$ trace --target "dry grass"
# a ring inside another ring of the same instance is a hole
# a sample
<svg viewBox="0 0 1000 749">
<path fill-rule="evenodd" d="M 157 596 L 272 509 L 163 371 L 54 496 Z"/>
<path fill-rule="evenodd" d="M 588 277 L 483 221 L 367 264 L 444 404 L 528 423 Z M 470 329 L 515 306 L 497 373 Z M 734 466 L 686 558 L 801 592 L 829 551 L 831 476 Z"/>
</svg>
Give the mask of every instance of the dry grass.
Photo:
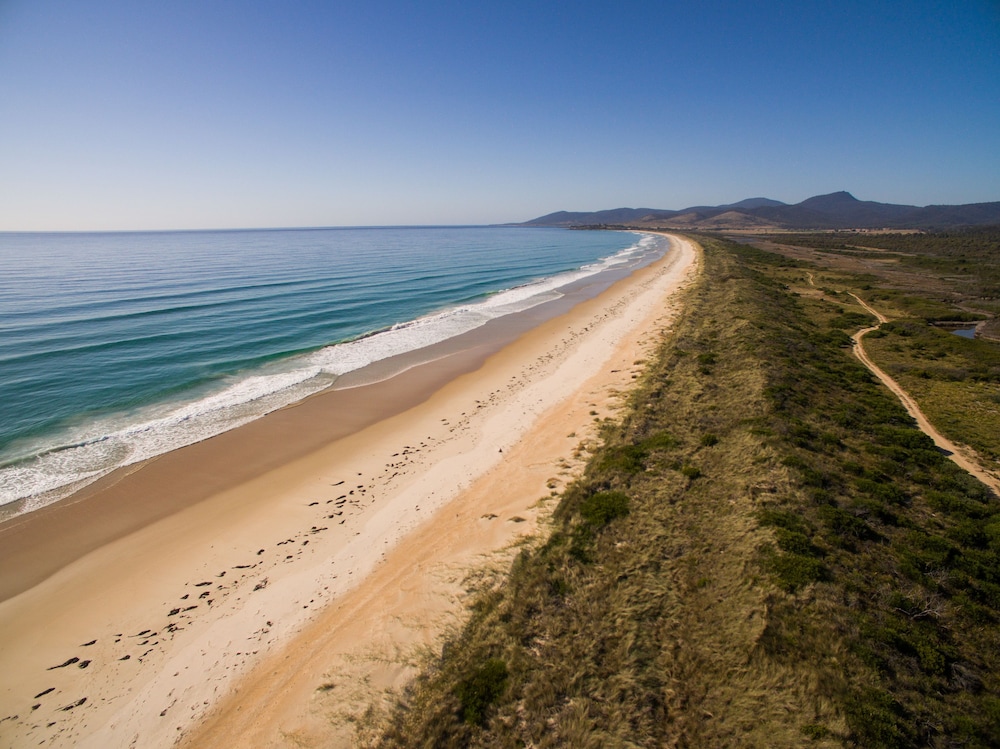
<svg viewBox="0 0 1000 749">
<path fill-rule="evenodd" d="M 504 584 L 482 591 L 467 625 L 407 695 L 382 736 L 381 746 L 465 747 L 944 746 L 988 746 L 1000 737 L 1000 640 L 1000 532 L 977 534 L 975 523 L 1000 530 L 1000 509 L 977 484 L 932 450 L 901 408 L 849 354 L 848 333 L 869 319 L 834 289 L 811 298 L 797 297 L 787 282 L 803 270 L 774 256 L 706 238 L 705 276 L 689 293 L 685 313 L 643 373 L 621 422 L 608 421 L 583 476 L 563 491 L 548 540 L 518 556 Z"/>
</svg>

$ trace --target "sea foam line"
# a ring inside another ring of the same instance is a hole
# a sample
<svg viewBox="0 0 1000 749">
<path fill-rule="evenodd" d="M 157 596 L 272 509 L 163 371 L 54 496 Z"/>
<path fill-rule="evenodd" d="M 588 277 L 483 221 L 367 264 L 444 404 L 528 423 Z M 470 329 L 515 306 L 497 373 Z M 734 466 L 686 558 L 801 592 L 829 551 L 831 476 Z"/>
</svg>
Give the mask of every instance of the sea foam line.
<svg viewBox="0 0 1000 749">
<path fill-rule="evenodd" d="M 156 404 L 136 412 L 97 419 L 67 435 L 59 443 L 33 446 L 33 455 L 0 468 L 0 505 L 23 501 L 22 511 L 30 511 L 62 498 L 112 471 L 203 440 L 242 425 L 329 387 L 339 376 L 393 356 L 421 349 L 476 329 L 491 320 L 528 309 L 561 296 L 559 289 L 582 279 L 627 264 L 666 247 L 666 243 L 653 235 L 640 235 L 635 244 L 596 263 L 492 294 L 479 302 L 448 308 L 380 331 L 230 377 L 223 388 L 186 401 Z"/>
</svg>

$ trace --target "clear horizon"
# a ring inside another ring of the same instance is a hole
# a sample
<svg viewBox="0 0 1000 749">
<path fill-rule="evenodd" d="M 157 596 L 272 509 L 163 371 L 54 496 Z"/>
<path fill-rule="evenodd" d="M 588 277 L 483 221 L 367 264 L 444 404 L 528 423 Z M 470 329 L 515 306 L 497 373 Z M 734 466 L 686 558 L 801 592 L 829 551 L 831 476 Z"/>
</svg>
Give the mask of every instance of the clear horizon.
<svg viewBox="0 0 1000 749">
<path fill-rule="evenodd" d="M 560 211 L 551 211 L 531 216 L 521 221 L 497 223 L 467 224 L 385 224 L 354 225 L 348 224 L 322 225 L 268 226 L 210 226 L 195 228 L 148 228 L 126 229 L 56 229 L 52 230 L 22 229 L 0 229 L 0 235 L 27 234 L 61 234 L 86 233 L 105 234 L 150 233 L 219 232 L 288 231 L 309 231 L 349 229 L 449 229 L 478 228 L 501 228 L 514 226 Z M 607 210 L 645 208 L 659 210 L 675 210 L 675 207 L 643 206 L 620 206 L 592 211 L 584 211 L 566 210 L 571 213 L 586 213 Z M 701 207 L 692 205 L 679 207 L 683 209 Z M 729 204 L 723 203 L 713 207 L 720 207 Z M 768 196 L 751 196 L 755 198 L 765 198 Z M 533 228 L 550 228 L 545 226 L 537 226 Z M 982 201 L 992 203 L 1000 201 Z"/>
<path fill-rule="evenodd" d="M 919 205 L 1000 201 L 1000 5 L 985 0 L 955 6 L 940 2 L 765 4 L 628 2 L 611 7 L 591 1 L 565 8 L 518 2 L 482 7 L 453 3 L 411 4 L 390 0 L 343 8 L 317 2 L 179 3 L 109 0 L 80 5 L 58 0 L 6 0 L 0 14 L 0 231 L 108 231 L 499 224 L 523 221 L 558 210 L 591 211 L 625 206 L 675 209 L 765 197 L 790 203 L 845 189 L 861 200 Z"/>
</svg>

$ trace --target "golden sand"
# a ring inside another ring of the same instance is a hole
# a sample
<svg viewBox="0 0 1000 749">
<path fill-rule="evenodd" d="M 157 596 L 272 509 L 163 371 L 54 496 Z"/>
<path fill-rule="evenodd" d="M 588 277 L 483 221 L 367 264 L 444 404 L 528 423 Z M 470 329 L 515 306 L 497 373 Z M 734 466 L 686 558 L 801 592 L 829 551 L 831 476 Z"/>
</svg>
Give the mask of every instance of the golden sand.
<svg viewBox="0 0 1000 749">
<path fill-rule="evenodd" d="M 436 647 L 448 626 L 460 623 L 466 574 L 534 529 L 551 488 L 569 480 L 576 448 L 629 384 L 640 359 L 675 312 L 671 300 L 697 267 L 695 246 L 676 237 L 668 257 L 533 329 L 481 361 L 486 352 L 455 353 L 374 386 L 331 392 L 105 481 L 77 498 L 0 527 L 0 586 L 16 594 L 0 603 L 0 743 L 13 746 L 158 747 L 184 742 L 192 746 L 351 746 L 355 718 L 387 688 L 397 688 L 415 673 L 415 656 L 422 646 Z"/>
</svg>

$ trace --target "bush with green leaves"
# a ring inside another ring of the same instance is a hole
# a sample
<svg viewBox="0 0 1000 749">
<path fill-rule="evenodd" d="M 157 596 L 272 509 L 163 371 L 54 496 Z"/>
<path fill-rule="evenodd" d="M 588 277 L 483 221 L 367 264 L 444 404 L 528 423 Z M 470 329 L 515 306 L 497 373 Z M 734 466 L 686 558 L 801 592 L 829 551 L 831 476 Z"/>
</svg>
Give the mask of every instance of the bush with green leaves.
<svg viewBox="0 0 1000 749">
<path fill-rule="evenodd" d="M 483 725 L 488 714 L 488 710 L 502 693 L 508 678 L 508 668 L 502 659 L 491 658 L 455 687 L 455 693 L 459 700 L 462 719 L 467 723 L 473 725 Z"/>
</svg>

